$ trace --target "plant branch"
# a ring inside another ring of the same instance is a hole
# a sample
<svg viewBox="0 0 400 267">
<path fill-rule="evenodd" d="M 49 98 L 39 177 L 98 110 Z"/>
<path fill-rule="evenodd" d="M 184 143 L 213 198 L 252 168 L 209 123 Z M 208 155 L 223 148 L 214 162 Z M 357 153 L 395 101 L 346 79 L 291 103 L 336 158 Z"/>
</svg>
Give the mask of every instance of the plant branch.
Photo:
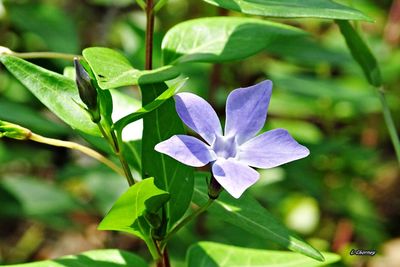
<svg viewBox="0 0 400 267">
<path fill-rule="evenodd" d="M 153 45 L 154 25 L 154 11 L 153 9 L 154 5 L 153 0 L 147 0 L 146 7 L 146 16 L 147 20 L 146 25 L 146 46 L 145 44 L 146 49 L 145 68 L 147 70 L 151 70 L 152 68 Z"/>
<path fill-rule="evenodd" d="M 66 141 L 55 139 L 44 137 L 40 135 L 33 133 L 31 133 L 27 139 L 37 142 L 46 144 L 59 147 L 63 147 L 76 150 L 81 152 L 99 161 L 107 166 L 113 170 L 117 173 L 124 176 L 124 172 L 116 165 L 111 161 L 96 151 L 92 149 L 74 142 Z"/>
<path fill-rule="evenodd" d="M 385 122 L 388 129 L 389 134 L 395 150 L 398 161 L 400 165 L 400 142 L 398 134 L 391 114 L 385 95 L 385 91 L 383 87 L 383 86 L 378 89 L 378 93 L 380 101 L 382 105 L 382 110 Z"/>
<path fill-rule="evenodd" d="M 46 58 L 53 59 L 61 59 L 73 61 L 76 57 L 80 58 L 82 56 L 77 55 L 60 53 L 52 52 L 32 52 L 22 53 L 12 52 L 10 55 L 18 57 L 24 59 Z"/>
<path fill-rule="evenodd" d="M 184 218 L 179 222 L 177 224 L 166 236 L 162 242 L 162 246 L 160 247 L 164 247 L 168 240 L 182 228 L 186 225 L 192 220 L 209 208 L 214 201 L 214 199 L 210 199 L 212 198 L 208 199 L 207 203 L 193 212 L 193 213 L 189 215 Z"/>
<path fill-rule="evenodd" d="M 117 138 L 117 137 L 112 129 L 111 130 L 107 132 L 101 124 L 100 121 L 97 125 L 105 139 L 106 139 L 111 146 L 114 152 L 118 158 L 123 168 L 123 176 L 125 176 L 128 182 L 129 186 L 131 186 L 136 183 L 135 182 L 130 169 L 129 165 L 124 157 L 122 153 L 121 146 L 120 138 Z"/>
</svg>

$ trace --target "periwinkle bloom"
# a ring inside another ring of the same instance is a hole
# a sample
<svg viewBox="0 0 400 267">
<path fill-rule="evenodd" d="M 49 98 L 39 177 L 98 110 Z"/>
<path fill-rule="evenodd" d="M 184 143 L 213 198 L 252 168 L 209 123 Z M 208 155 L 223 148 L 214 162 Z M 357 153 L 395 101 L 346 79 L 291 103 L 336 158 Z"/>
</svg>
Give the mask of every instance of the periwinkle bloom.
<svg viewBox="0 0 400 267">
<path fill-rule="evenodd" d="M 263 126 L 266 120 L 268 107 L 272 91 L 272 82 L 268 80 L 246 88 L 240 88 L 232 91 L 228 97 L 226 107 L 226 121 L 224 133 L 217 115 L 209 103 L 197 95 L 190 93 L 180 93 L 175 96 L 176 108 L 178 114 L 184 123 L 203 138 L 205 142 L 189 135 L 175 135 L 155 146 L 155 150 L 165 154 L 189 166 L 198 167 L 211 163 L 213 176 L 224 189 L 235 198 L 239 198 L 245 190 L 256 182 L 259 178 L 259 173 L 251 167 L 267 169 L 305 157 L 309 154 L 309 150 L 295 141 L 286 130 L 282 129 L 271 130 L 256 136 Z"/>
</svg>

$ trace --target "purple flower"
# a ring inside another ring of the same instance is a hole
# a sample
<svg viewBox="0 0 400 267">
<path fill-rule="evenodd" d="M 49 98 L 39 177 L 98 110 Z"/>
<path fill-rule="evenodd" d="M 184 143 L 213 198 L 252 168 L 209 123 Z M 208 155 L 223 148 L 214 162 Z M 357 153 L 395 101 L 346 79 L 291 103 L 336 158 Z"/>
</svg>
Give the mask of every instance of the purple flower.
<svg viewBox="0 0 400 267">
<path fill-rule="evenodd" d="M 201 167 L 211 162 L 213 176 L 224 189 L 235 198 L 239 198 L 245 190 L 256 182 L 259 178 L 259 173 L 251 167 L 262 168 L 270 168 L 305 157 L 309 154 L 309 150 L 295 141 L 285 129 L 277 129 L 269 131 L 257 136 L 256 135 L 262 128 L 266 120 L 268 107 L 272 91 L 272 82 L 267 80 L 256 85 L 245 88 L 240 88 L 232 91 L 228 97 L 226 107 L 226 121 L 224 133 L 217 115 L 209 103 L 197 95 L 190 93 L 180 93 L 175 96 L 176 108 L 178 114 L 184 123 L 203 138 L 205 142 L 189 135 L 175 135 L 155 146 L 155 150 L 165 154 L 187 165 L 195 167 Z"/>
</svg>

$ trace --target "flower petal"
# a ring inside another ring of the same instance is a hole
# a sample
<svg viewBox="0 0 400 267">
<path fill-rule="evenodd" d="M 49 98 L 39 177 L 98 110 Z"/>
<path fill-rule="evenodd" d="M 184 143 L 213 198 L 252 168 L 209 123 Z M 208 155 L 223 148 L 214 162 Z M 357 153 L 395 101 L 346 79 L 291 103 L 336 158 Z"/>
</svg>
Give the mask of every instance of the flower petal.
<svg viewBox="0 0 400 267">
<path fill-rule="evenodd" d="M 195 167 L 200 167 L 205 165 L 211 161 L 213 161 L 217 158 L 215 154 L 211 149 L 211 148 L 201 141 L 196 138 L 190 136 L 184 135 L 174 135 L 169 139 L 159 143 L 155 146 L 155 150 L 162 153 L 167 155 L 187 165 Z"/>
<path fill-rule="evenodd" d="M 239 149 L 238 160 L 248 165 L 259 168 L 272 168 L 288 162 L 303 158 L 309 155 L 309 151 L 306 147 L 301 145 L 291 137 L 287 131 L 283 129 L 276 129 L 264 133 L 252 139 L 241 145 Z"/>
<path fill-rule="evenodd" d="M 230 194 L 235 198 L 239 198 L 245 190 L 256 182 L 259 178 L 259 173 L 250 167 L 231 158 L 229 159 L 218 158 L 218 160 L 213 164 L 212 169 L 213 174 L 215 178 L 222 187 Z"/>
<path fill-rule="evenodd" d="M 272 91 L 272 83 L 269 79 L 253 86 L 237 89 L 231 92 L 227 100 L 226 113 L 225 136 L 235 136 L 239 145 L 243 143 L 255 135 L 263 126 L 265 122 L 268 108 Z"/>
<path fill-rule="evenodd" d="M 175 95 L 176 109 L 179 116 L 185 124 L 197 133 L 207 142 L 211 145 L 215 139 L 216 134 L 222 135 L 222 130 L 221 125 L 216 113 L 209 103 L 202 98 L 194 94 L 190 93 L 180 93 Z"/>
</svg>

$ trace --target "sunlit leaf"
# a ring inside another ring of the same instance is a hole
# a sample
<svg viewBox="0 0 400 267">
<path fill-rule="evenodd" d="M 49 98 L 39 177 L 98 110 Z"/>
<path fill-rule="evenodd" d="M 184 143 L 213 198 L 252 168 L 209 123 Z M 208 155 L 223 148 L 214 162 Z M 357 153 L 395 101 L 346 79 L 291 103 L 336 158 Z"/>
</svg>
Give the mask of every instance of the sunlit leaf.
<svg viewBox="0 0 400 267">
<path fill-rule="evenodd" d="M 101 135 L 96 125 L 91 120 L 87 112 L 80 107 L 77 103 L 84 105 L 80 99 L 77 88 L 74 81 L 64 76 L 40 67 L 17 57 L 2 55 L 0 60 L 13 75 L 23 84 L 48 108 L 61 119 L 73 128 L 92 135 Z"/>
<path fill-rule="evenodd" d="M 323 253 L 325 260 L 324 262 L 317 261 L 296 253 L 279 251 L 271 251 L 237 247 L 223 244 L 208 242 L 199 242 L 191 247 L 186 255 L 187 267 L 198 267 L 202 266 L 213 267 L 282 267 L 289 267 L 293 266 L 300 267 L 313 267 L 324 266 L 340 260 L 340 256 L 332 253 Z"/>
<path fill-rule="evenodd" d="M 323 260 L 322 255 L 314 248 L 293 234 L 280 223 L 265 209 L 254 199 L 249 195 L 245 193 L 239 200 L 235 199 L 224 192 L 220 196 L 211 206 L 208 210 L 215 216 L 224 221 L 239 227 L 255 235 L 277 243 L 293 251 L 295 251 L 318 260 Z M 205 180 L 208 174 L 204 173 L 197 173 L 193 201 L 198 205 L 203 205 L 208 199 L 207 190 Z"/>
<path fill-rule="evenodd" d="M 187 79 L 184 79 L 179 81 L 172 85 L 154 100 L 145 106 L 126 116 L 122 118 L 115 123 L 114 128 L 118 131 L 120 131 L 129 124 L 143 118 L 147 113 L 151 112 L 162 105 L 162 104 L 170 98 L 183 86 Z"/>
<path fill-rule="evenodd" d="M 193 192 L 193 170 L 192 168 L 182 164 L 171 158 L 154 150 L 156 144 L 169 138 L 175 134 L 183 134 L 184 130 L 182 122 L 176 113 L 174 100 L 171 98 L 164 102 L 164 104 L 150 113 L 146 114 L 143 119 L 143 125 L 144 129 L 143 136 L 147 137 L 142 139 L 142 173 L 143 177 L 149 176 L 154 177 L 156 186 L 170 193 L 171 197 L 170 201 L 166 204 L 166 211 L 168 218 L 168 229 L 181 218 L 189 206 Z M 155 84 L 141 85 L 142 99 L 144 106 L 151 102 L 168 89 L 166 84 Z"/>
<path fill-rule="evenodd" d="M 150 83 L 161 82 L 172 79 L 179 75 L 176 69 L 171 66 L 165 66 L 159 69 L 149 71 L 147 70 L 138 70 L 133 67 L 128 60 L 120 53 L 109 48 L 94 47 L 84 49 L 82 53 L 85 59 L 89 64 L 95 75 L 99 85 L 103 89 L 107 89 L 121 87 L 121 86 L 136 85 L 140 82 L 141 84 Z"/>
<path fill-rule="evenodd" d="M 133 185 L 117 200 L 111 209 L 101 222 L 98 227 L 99 230 L 113 230 L 126 232 L 137 236 L 143 239 L 149 238 L 144 233 L 148 229 L 142 229 L 144 226 L 139 221 L 140 217 L 144 216 L 147 212 L 155 212 L 159 210 L 163 204 L 169 200 L 169 193 L 157 188 L 154 184 L 154 178 L 147 178 Z"/>
<path fill-rule="evenodd" d="M 203 0 L 206 2 L 224 8 L 248 14 L 265 16 L 270 17 L 295 18 L 305 18 L 309 17 L 316 18 L 334 19 L 357 20 L 366 20 L 371 21 L 371 19 L 358 10 L 342 5 L 330 0 L 309 0 L 305 1 L 301 0 L 278 0 L 280 1 L 272 0 Z"/>
<path fill-rule="evenodd" d="M 242 59 L 253 55 L 265 49 L 268 45 L 295 40 L 296 36 L 303 36 L 305 33 L 298 29 L 283 24 L 275 23 L 257 19 L 233 17 L 213 17 L 190 20 L 177 25 L 167 32 L 163 40 L 162 46 L 164 62 L 167 64 L 196 61 L 203 62 L 219 62 Z"/>
<path fill-rule="evenodd" d="M 5 265 L 5 267 L 84 267 L 123 267 L 127 266 L 144 267 L 148 266 L 144 260 L 138 256 L 132 253 L 121 250 L 113 249 L 105 249 L 103 250 L 98 250 L 88 251 L 80 254 L 74 255 L 65 256 L 57 259 L 21 264 L 9 265 Z"/>
</svg>

